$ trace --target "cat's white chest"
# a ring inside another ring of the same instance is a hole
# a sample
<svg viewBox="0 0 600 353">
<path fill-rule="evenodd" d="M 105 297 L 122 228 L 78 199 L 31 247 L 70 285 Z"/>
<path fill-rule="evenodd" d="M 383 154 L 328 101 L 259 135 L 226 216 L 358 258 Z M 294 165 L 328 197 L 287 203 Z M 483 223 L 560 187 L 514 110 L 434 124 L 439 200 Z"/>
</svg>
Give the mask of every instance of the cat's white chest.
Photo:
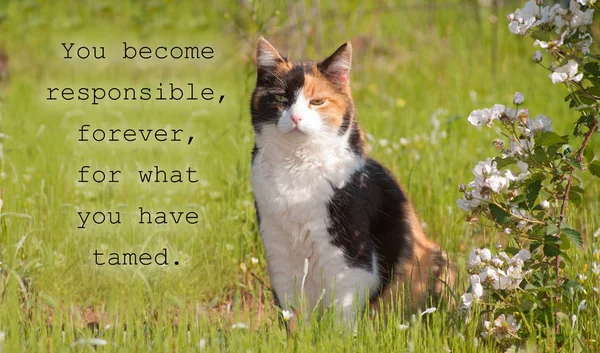
<svg viewBox="0 0 600 353">
<path fill-rule="evenodd" d="M 256 200 L 261 219 L 267 223 L 281 227 L 287 238 L 294 244 L 305 241 L 307 231 L 311 233 L 307 236 L 315 241 L 327 231 L 328 213 L 328 205 L 336 189 L 342 188 L 356 170 L 362 166 L 362 160 L 346 150 L 339 148 L 318 151 L 310 150 L 295 150 L 293 155 L 289 154 L 284 150 L 269 150 L 270 145 L 260 150 L 253 162 L 252 169 L 252 181 Z M 300 247 L 297 251 L 304 250 Z"/>
</svg>

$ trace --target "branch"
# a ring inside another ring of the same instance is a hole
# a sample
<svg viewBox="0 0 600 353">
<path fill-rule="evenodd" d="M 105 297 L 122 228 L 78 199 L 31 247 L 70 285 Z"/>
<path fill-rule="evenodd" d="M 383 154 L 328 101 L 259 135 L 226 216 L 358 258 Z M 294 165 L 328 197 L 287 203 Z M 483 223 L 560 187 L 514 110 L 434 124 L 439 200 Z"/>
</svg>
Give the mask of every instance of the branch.
<svg viewBox="0 0 600 353">
<path fill-rule="evenodd" d="M 581 163 L 583 159 L 583 155 L 584 151 L 588 144 L 592 135 L 598 127 L 599 120 L 596 116 L 593 123 L 588 132 L 584 135 L 584 139 L 580 148 L 577 153 L 575 158 L 577 162 Z M 574 169 L 569 175 L 562 201 L 560 216 L 559 232 L 557 233 L 557 237 L 560 237 L 561 232 L 560 230 L 560 226 L 563 222 L 566 215 L 566 208 L 569 194 L 572 183 Z M 557 278 L 558 278 L 559 274 L 560 256 L 556 255 L 554 266 Z"/>
</svg>

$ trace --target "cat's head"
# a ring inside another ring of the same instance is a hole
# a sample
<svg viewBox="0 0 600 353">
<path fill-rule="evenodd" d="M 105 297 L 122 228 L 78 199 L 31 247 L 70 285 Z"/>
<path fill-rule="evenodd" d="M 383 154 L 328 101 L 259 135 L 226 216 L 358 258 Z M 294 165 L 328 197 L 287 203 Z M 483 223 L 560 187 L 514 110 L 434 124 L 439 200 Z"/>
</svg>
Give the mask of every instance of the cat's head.
<svg viewBox="0 0 600 353">
<path fill-rule="evenodd" d="M 299 143 L 323 142 L 346 135 L 353 121 L 353 103 L 349 83 L 349 79 L 352 57 L 352 48 L 349 42 L 342 45 L 332 55 L 321 61 L 291 61 L 282 55 L 267 41 L 261 37 L 257 44 L 256 58 L 257 68 L 257 83 L 251 101 L 252 122 L 257 136 L 266 135 L 263 137 Z"/>
</svg>

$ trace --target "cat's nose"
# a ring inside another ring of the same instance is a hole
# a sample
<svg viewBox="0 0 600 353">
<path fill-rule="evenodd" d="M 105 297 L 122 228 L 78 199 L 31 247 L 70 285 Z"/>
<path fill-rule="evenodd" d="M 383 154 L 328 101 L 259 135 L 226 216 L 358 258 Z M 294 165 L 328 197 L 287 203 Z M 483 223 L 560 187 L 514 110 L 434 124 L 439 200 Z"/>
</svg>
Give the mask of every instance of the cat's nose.
<svg viewBox="0 0 600 353">
<path fill-rule="evenodd" d="M 294 124 L 297 125 L 301 122 L 302 118 L 301 116 L 297 115 L 291 115 L 291 119 Z"/>
</svg>

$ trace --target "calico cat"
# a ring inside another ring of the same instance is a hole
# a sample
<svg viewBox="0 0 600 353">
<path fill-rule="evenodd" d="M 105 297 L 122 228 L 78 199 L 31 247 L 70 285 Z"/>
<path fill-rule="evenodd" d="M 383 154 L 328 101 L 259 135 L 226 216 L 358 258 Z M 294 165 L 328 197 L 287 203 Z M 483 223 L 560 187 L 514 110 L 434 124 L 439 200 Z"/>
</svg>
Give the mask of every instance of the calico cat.
<svg viewBox="0 0 600 353">
<path fill-rule="evenodd" d="M 291 61 L 281 55 L 271 44 L 261 37 L 256 45 L 257 83 L 251 99 L 251 113 L 255 136 L 255 144 L 252 154 L 252 181 L 260 233 L 266 253 L 271 282 L 278 303 L 282 309 L 296 309 L 303 305 L 305 315 L 310 314 L 315 306 L 333 306 L 347 319 L 352 320 L 369 299 L 372 306 L 378 309 L 380 300 L 399 299 L 398 295 L 404 287 L 411 303 L 408 309 L 417 309 L 425 306 L 428 295 L 439 296 L 444 285 L 453 279 L 445 255 L 436 244 L 425 236 L 411 204 L 390 172 L 376 161 L 366 156 L 364 135 L 357 122 L 349 82 L 352 54 L 351 45 L 348 41 L 322 62 Z"/>
</svg>

